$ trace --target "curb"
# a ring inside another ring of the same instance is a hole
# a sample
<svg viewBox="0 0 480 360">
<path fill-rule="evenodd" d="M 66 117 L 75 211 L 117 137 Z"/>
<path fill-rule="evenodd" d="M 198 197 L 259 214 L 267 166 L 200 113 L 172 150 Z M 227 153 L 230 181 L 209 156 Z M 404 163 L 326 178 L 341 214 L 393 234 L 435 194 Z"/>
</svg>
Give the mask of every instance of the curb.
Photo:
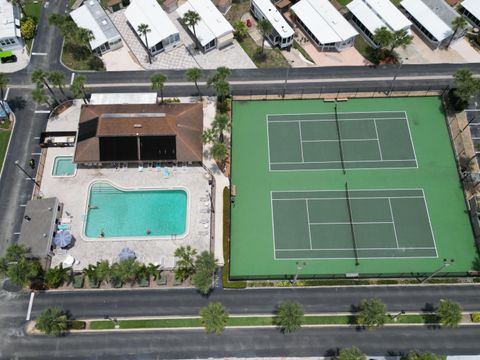
<svg viewBox="0 0 480 360">
<path fill-rule="evenodd" d="M 13 112 L 9 114 L 11 114 L 13 118 L 11 120 L 13 124 L 11 130 L 10 134 L 9 139 L 5 153 L 5 156 L 1 164 L 0 165 L 0 180 L 2 177 L 4 169 L 4 165 L 6 161 L 9 151 L 11 142 L 14 132 L 16 124 L 16 117 L 14 113 Z"/>
</svg>

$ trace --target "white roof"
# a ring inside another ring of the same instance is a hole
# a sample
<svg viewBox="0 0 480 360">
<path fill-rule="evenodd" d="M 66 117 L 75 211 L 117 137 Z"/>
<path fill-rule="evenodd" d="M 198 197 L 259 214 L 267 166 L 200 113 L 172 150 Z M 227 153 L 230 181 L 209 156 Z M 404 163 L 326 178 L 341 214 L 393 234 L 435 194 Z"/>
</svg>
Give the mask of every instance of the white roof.
<svg viewBox="0 0 480 360">
<path fill-rule="evenodd" d="M 412 24 L 390 0 L 354 0 L 346 6 L 368 29 L 373 34 L 376 29 L 383 26 L 392 31 L 397 31 L 403 29 L 408 29 Z M 376 17 L 379 20 L 371 20 Z M 375 24 L 379 27 L 374 28 Z M 382 24 L 381 26 L 377 25 Z"/>
<path fill-rule="evenodd" d="M 282 38 L 286 38 L 294 35 L 294 31 L 293 30 L 273 4 L 268 0 L 251 0 L 256 6 L 263 14 L 266 19 L 270 22 L 272 26 L 275 30 Z"/>
<path fill-rule="evenodd" d="M 187 0 L 187 2 L 178 8 L 177 12 L 181 18 L 188 11 L 194 11 L 199 14 L 200 20 L 195 27 L 196 36 L 201 45 L 204 46 L 214 39 L 219 38 L 229 33 L 233 32 L 233 28 L 220 12 L 210 0 Z M 193 32 L 193 29 L 189 29 Z"/>
<path fill-rule="evenodd" d="M 480 20 L 480 1 L 478 0 L 464 0 L 461 4 L 462 6 L 478 19 Z"/>
<path fill-rule="evenodd" d="M 103 44 L 116 38 L 120 38 L 120 35 L 113 24 L 111 20 L 100 5 L 97 0 L 87 0 L 83 5 L 70 13 L 70 15 L 78 27 L 84 28 L 93 32 L 94 39 L 89 42 L 92 49 L 95 49 Z"/>
<path fill-rule="evenodd" d="M 295 14 L 306 26 L 322 44 L 335 43 L 345 41 L 359 34 L 358 33 L 328 0 L 302 0 L 291 7 L 295 13 Z"/>
<path fill-rule="evenodd" d="M 91 95 L 90 104 L 151 104 L 155 104 L 157 100 L 157 92 L 149 92 L 147 93 L 94 93 Z"/>
<path fill-rule="evenodd" d="M 0 38 L 6 38 L 19 37 L 21 36 L 19 31 L 17 31 L 15 24 L 15 20 L 14 9 L 11 3 L 6 0 L 0 0 Z"/>
<path fill-rule="evenodd" d="M 422 1 L 416 0 L 403 0 L 400 5 L 407 10 L 422 26 L 440 42 L 445 39 L 449 37 L 453 32 L 449 25 L 444 22 L 426 5 Z"/>
<path fill-rule="evenodd" d="M 149 46 L 152 47 L 163 40 L 174 34 L 178 34 L 178 31 L 163 9 L 159 5 L 156 0 L 132 0 L 125 13 L 126 18 L 136 33 L 139 25 L 144 24 L 148 25 L 151 31 L 147 33 L 147 37 Z M 137 34 L 141 40 L 145 45 L 145 38 L 142 34 Z"/>
</svg>

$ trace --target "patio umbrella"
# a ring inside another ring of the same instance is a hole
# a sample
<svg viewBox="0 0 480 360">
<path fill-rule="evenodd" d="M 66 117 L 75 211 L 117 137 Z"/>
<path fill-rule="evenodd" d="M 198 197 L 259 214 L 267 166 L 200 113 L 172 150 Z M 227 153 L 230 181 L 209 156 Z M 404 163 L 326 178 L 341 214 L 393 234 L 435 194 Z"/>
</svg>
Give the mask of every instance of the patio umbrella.
<svg viewBox="0 0 480 360">
<path fill-rule="evenodd" d="M 135 252 L 132 249 L 128 248 L 123 248 L 119 254 L 118 256 L 120 260 L 126 260 L 130 258 L 136 258 Z"/>
<path fill-rule="evenodd" d="M 69 231 L 63 230 L 59 230 L 56 234 L 54 238 L 54 244 L 58 247 L 62 248 L 66 247 L 70 245 L 72 241 L 72 235 Z"/>
</svg>

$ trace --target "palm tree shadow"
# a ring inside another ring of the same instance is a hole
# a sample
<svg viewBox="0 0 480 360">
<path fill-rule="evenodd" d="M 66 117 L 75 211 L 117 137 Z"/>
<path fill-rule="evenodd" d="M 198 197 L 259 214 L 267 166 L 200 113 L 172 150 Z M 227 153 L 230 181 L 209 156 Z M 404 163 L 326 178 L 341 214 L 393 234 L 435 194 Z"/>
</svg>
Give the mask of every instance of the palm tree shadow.
<svg viewBox="0 0 480 360">
<path fill-rule="evenodd" d="M 17 96 L 12 99 L 8 100 L 8 103 L 10 107 L 13 112 L 19 111 L 24 109 L 27 103 L 27 102 L 24 98 L 20 96 Z"/>
</svg>

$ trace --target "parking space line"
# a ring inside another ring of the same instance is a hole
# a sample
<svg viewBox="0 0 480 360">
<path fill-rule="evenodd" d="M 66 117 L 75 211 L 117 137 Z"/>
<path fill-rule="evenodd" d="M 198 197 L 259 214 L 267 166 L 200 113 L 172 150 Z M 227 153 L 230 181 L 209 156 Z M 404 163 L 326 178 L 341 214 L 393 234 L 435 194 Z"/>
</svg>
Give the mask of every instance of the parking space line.
<svg viewBox="0 0 480 360">
<path fill-rule="evenodd" d="M 7 88 L 5 93 L 4 98 L 3 100 L 6 101 L 8 97 L 10 89 L 11 88 Z"/>
<path fill-rule="evenodd" d="M 33 301 L 35 293 L 33 292 L 32 291 L 30 295 L 30 299 L 29 303 L 26 317 L 26 321 L 29 321 L 30 319 L 31 312 L 33 304 Z"/>
</svg>

